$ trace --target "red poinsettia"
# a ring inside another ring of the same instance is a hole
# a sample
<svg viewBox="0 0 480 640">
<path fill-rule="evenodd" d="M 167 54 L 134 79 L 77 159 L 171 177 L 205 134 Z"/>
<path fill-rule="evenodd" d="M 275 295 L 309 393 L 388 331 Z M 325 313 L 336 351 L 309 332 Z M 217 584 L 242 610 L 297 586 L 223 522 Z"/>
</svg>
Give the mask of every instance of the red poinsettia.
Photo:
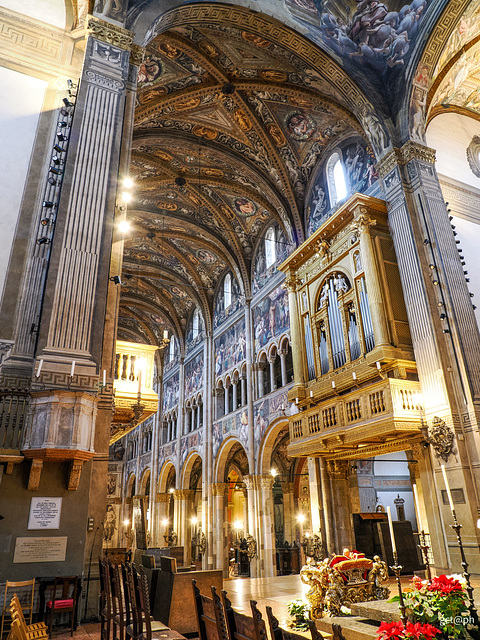
<svg viewBox="0 0 480 640">
<path fill-rule="evenodd" d="M 413 623 L 407 622 L 405 627 L 401 621 L 396 622 L 382 622 L 377 631 L 378 640 L 432 640 L 434 636 L 440 632 L 440 630 L 429 624 Z"/>
<path fill-rule="evenodd" d="M 380 640 L 389 640 L 402 637 L 404 632 L 404 626 L 402 622 L 398 621 L 399 622 L 392 622 L 388 623 L 383 621 L 377 631 L 377 634 Z"/>
<path fill-rule="evenodd" d="M 463 587 L 459 581 L 452 577 L 444 575 L 440 575 L 433 578 L 427 588 L 428 591 L 439 591 L 444 594 L 448 594 L 454 591 L 463 591 Z"/>
</svg>

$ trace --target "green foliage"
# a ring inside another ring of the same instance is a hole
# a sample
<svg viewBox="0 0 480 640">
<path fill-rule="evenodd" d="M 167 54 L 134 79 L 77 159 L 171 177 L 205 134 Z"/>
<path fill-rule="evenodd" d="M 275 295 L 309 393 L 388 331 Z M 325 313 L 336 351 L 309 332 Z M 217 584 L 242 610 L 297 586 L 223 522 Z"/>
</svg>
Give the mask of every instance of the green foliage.
<svg viewBox="0 0 480 640">
<path fill-rule="evenodd" d="M 308 624 L 310 608 L 308 604 L 301 599 L 296 599 L 287 603 L 287 608 L 288 612 L 292 619 L 289 624 L 290 627 L 299 630 L 308 630 Z"/>
</svg>

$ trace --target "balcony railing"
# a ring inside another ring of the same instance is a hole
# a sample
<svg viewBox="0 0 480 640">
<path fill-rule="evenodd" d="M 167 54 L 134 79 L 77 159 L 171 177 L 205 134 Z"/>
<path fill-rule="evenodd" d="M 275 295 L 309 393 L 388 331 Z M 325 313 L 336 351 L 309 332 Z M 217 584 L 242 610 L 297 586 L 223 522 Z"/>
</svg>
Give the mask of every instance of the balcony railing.
<svg viewBox="0 0 480 640">
<path fill-rule="evenodd" d="M 364 388 L 357 389 L 347 394 L 330 398 L 290 418 L 290 431 L 291 443 L 289 447 L 289 455 L 305 455 L 324 452 L 326 455 L 344 449 L 353 449 L 361 445 L 372 444 L 376 441 L 384 442 L 390 438 L 420 434 L 420 416 L 416 401 L 420 388 L 418 382 L 392 378 L 388 378 Z"/>
</svg>

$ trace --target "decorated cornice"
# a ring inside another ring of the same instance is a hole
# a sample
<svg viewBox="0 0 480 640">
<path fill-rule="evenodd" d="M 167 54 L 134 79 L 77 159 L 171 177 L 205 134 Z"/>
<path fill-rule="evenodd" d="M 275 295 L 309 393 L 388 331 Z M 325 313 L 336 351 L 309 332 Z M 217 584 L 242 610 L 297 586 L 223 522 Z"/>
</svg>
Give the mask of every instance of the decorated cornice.
<svg viewBox="0 0 480 640">
<path fill-rule="evenodd" d="M 132 32 L 121 27 L 116 26 L 106 21 L 100 19 L 92 15 L 88 15 L 87 18 L 85 28 L 86 37 L 91 36 L 101 41 L 118 47 L 127 51 L 131 51 L 134 36 Z"/>
<path fill-rule="evenodd" d="M 392 171 L 397 165 L 405 165 L 413 159 L 415 159 L 434 165 L 436 159 L 435 154 L 435 150 L 421 144 L 412 140 L 408 140 L 403 147 L 393 149 L 378 163 L 377 168 L 382 179 Z"/>
<path fill-rule="evenodd" d="M 130 51 L 130 64 L 137 66 L 141 65 L 145 57 L 146 49 L 134 43 L 132 43 Z"/>
</svg>

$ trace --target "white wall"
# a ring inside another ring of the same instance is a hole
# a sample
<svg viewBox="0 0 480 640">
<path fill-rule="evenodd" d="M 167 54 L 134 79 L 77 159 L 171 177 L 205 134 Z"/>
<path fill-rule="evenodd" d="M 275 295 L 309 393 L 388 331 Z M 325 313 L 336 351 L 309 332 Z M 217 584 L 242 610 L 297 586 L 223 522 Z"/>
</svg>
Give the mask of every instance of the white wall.
<svg viewBox="0 0 480 640">
<path fill-rule="evenodd" d="M 55 27 L 66 28 L 66 13 L 64 0 L 1 0 L 0 6 L 17 12 L 30 17 L 44 22 Z"/>
<path fill-rule="evenodd" d="M 474 293 L 473 304 L 478 307 L 475 311 L 477 322 L 480 329 L 480 229 L 480 225 L 458 217 L 454 217 L 453 223 L 456 228 L 455 230 L 458 234 L 456 239 L 460 240 L 460 245 L 466 264 L 463 269 L 469 272 L 467 278 L 470 278 L 468 285 L 469 292 Z"/>
<path fill-rule="evenodd" d="M 3 291 L 13 240 L 15 235 L 27 172 L 29 167 L 40 113 L 44 99 L 47 82 L 0 67 L 0 159 L 0 266 L 0 293 Z"/>
<path fill-rule="evenodd" d="M 454 113 L 447 113 L 434 118 L 429 125 L 426 133 L 427 145 L 436 150 L 436 168 L 438 173 L 480 189 L 480 178 L 476 177 L 470 169 L 466 155 L 466 149 L 470 144 L 474 135 L 480 135 L 480 126 L 479 122 L 471 118 Z"/>
</svg>

